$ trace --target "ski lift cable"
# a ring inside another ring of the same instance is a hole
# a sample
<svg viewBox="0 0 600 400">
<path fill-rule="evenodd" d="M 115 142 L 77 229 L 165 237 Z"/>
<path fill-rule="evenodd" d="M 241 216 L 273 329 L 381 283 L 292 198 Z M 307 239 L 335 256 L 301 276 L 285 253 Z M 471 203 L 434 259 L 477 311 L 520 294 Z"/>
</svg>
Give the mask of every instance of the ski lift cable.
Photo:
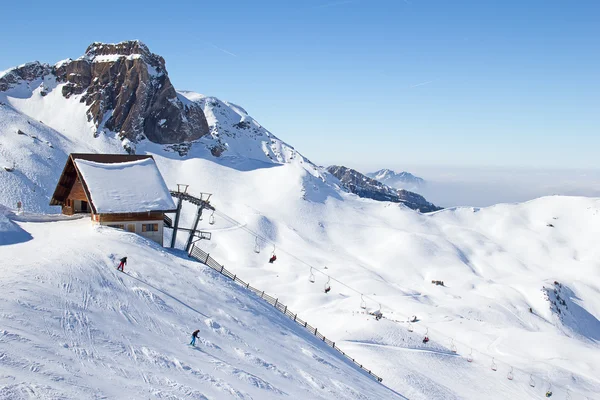
<svg viewBox="0 0 600 400">
<path fill-rule="evenodd" d="M 385 308 L 402 316 L 403 314 L 396 309 L 391 307 L 384 303 L 375 300 L 369 296 L 352 287 L 336 278 L 331 276 L 322 270 L 301 259 L 293 254 L 280 247 L 279 246 L 278 252 L 283 253 L 294 259 L 300 263 L 321 274 L 328 277 L 333 281 L 342 286 L 360 295 L 361 295 L 361 306 L 365 299 L 378 304 L 381 308 L 382 304 Z M 214 210 L 216 214 L 245 231 L 266 243 L 270 243 L 275 246 L 274 241 L 259 234 L 233 218 L 218 210 Z M 543 382 L 548 382 L 551 386 L 551 384 L 548 380 L 532 374 L 519 368 L 515 368 L 515 371 L 518 371 L 536 378 Z M 495 357 L 477 350 L 475 351 L 483 356 L 490 358 L 496 362 L 508 365 L 508 364 L 501 361 L 496 361 Z M 437 336 L 446 337 L 441 331 L 436 330 L 432 330 Z M 464 347 L 469 348 L 469 346 L 457 340 L 456 343 Z M 427 335 L 429 331 L 429 327 L 424 326 Z M 554 367 L 553 365 L 544 362 L 547 366 Z M 473 350 L 471 349 L 470 357 L 473 353 Z"/>
<path fill-rule="evenodd" d="M 379 303 L 370 297 L 365 295 L 358 290 L 331 276 L 322 270 L 318 268 L 299 258 L 293 254 L 279 247 L 277 252 L 283 253 L 287 255 L 317 272 L 325 276 L 331 277 L 330 279 L 352 291 L 356 293 L 364 296 L 364 298 L 372 302 Z M 217 210 L 216 213 L 223 218 L 228 220 L 232 223 L 239 226 L 243 230 L 259 238 L 263 241 L 275 245 L 273 241 L 260 235 L 249 228 L 245 226 L 238 221 L 221 212 Z M 388 306 L 385 307 L 389 309 L 394 310 Z"/>
</svg>

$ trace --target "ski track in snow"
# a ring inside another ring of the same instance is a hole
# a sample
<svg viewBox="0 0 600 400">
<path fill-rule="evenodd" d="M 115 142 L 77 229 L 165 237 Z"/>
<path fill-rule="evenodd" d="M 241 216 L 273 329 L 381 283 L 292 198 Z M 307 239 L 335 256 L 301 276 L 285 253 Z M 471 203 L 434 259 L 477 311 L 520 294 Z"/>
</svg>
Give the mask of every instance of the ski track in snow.
<svg viewBox="0 0 600 400">
<path fill-rule="evenodd" d="M 0 362 L 3 367 L 0 376 L 0 399 L 156 398 L 161 399 L 187 398 L 194 399 L 230 398 L 239 400 L 306 397 L 318 399 L 331 395 L 347 399 L 364 399 L 363 393 L 370 393 L 379 398 L 392 398 L 388 389 L 361 373 L 291 321 L 257 299 L 244 296 L 239 288 L 217 277 L 197 279 L 207 269 L 200 264 L 172 255 L 134 235 L 103 228 L 91 229 L 87 220 L 60 222 L 54 225 L 43 223 L 20 223 L 22 227 L 33 234 L 34 240 L 11 246 L 0 246 L 0 257 L 13 259 L 10 268 L 2 268 L 0 307 Z M 130 261 L 124 274 L 115 269 L 116 255 L 127 253 Z M 189 334 L 197 326 L 202 333 L 196 347 L 188 346 Z M 320 382 L 318 390 L 296 371 L 299 366 Z M 43 261 L 37 258 L 35 249 L 45 249 Z M 72 247 L 59 246 L 65 240 L 78 243 Z M 197 310 L 211 310 L 211 318 Z M 306 357 L 302 351 L 310 351 L 311 357 Z"/>
</svg>

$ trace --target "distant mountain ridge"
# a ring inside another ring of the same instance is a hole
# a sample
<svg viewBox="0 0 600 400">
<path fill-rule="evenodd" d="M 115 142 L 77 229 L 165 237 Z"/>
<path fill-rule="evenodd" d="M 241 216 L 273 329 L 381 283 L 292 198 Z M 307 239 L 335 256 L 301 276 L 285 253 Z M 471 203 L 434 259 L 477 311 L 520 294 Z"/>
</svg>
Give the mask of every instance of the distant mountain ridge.
<svg viewBox="0 0 600 400">
<path fill-rule="evenodd" d="M 426 184 L 425 180 L 410 173 L 405 171 L 398 173 L 392 170 L 388 169 L 382 169 L 375 172 L 364 174 L 368 177 L 376 180 L 389 186 L 396 188 L 408 188 L 415 189 L 420 187 Z"/>
<path fill-rule="evenodd" d="M 397 203 L 401 203 L 412 209 L 422 212 L 430 212 L 442 209 L 429 202 L 422 196 L 416 193 L 402 189 L 396 189 L 384 184 L 361 173 L 353 169 L 342 166 L 330 166 L 326 170 L 339 179 L 343 186 L 350 192 L 362 197 L 380 201 L 388 201 Z"/>
</svg>

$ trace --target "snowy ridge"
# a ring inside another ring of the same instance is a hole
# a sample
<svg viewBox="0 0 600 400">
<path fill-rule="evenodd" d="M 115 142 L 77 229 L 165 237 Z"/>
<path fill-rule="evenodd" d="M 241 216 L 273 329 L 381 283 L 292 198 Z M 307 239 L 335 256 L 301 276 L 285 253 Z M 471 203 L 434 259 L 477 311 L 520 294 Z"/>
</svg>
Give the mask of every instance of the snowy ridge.
<svg viewBox="0 0 600 400">
<path fill-rule="evenodd" d="M 223 155 L 227 157 L 259 160 L 269 163 L 287 163 L 297 158 L 310 164 L 310 168 L 317 169 L 312 163 L 301 155 L 291 146 L 279 139 L 250 116 L 242 107 L 226 101 L 222 101 L 214 97 L 206 96 L 197 93 L 186 91 L 179 91 L 180 95 L 192 102 L 201 106 L 207 119 L 210 131 L 210 138 L 199 139 L 212 149 L 216 149 L 213 154 Z"/>
</svg>

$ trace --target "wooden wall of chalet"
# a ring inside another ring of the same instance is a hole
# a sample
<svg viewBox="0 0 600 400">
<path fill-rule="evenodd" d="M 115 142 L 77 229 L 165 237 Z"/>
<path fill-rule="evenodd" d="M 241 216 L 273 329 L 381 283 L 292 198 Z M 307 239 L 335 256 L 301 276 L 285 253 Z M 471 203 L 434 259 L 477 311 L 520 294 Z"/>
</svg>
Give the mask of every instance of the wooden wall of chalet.
<svg viewBox="0 0 600 400">
<path fill-rule="evenodd" d="M 73 202 L 74 200 L 85 201 L 87 202 L 87 198 L 82 184 L 78 176 L 77 176 L 75 181 L 62 207 L 62 213 L 68 215 L 74 214 L 74 209 Z"/>
<path fill-rule="evenodd" d="M 79 178 L 80 177 L 77 177 L 73 185 L 67 198 L 68 199 L 72 200 L 76 200 L 87 201 L 87 198 L 82 184 Z"/>
<path fill-rule="evenodd" d="M 119 222 L 142 221 L 162 221 L 164 217 L 164 213 L 158 212 L 153 212 L 149 213 L 138 213 L 116 214 L 96 214 L 92 216 L 92 220 L 102 223 Z"/>
</svg>

